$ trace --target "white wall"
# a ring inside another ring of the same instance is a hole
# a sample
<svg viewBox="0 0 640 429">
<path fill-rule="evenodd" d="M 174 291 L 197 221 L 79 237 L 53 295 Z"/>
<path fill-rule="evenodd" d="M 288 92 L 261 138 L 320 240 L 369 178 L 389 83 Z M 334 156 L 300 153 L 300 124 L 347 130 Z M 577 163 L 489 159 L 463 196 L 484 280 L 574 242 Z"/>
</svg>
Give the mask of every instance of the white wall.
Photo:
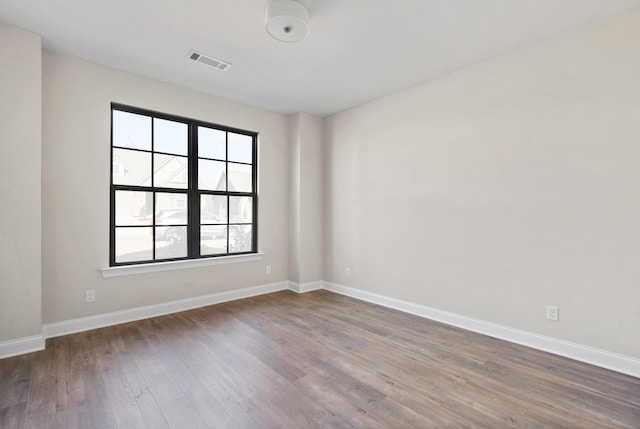
<svg viewBox="0 0 640 429">
<path fill-rule="evenodd" d="M 0 184 L 0 199 L 2 203 L 0 213 L 0 342 L 41 334 L 41 329 L 41 209 L 40 205 L 41 189 L 41 41 L 38 35 L 0 24 Z"/>
<path fill-rule="evenodd" d="M 42 201 L 43 219 L 42 242 L 44 324 L 197 296 L 287 280 L 288 274 L 287 252 L 288 204 L 288 119 L 284 116 L 191 91 L 160 82 L 46 51 L 43 55 L 43 129 L 42 152 L 43 197 Z M 108 266 L 109 232 L 110 102 L 115 102 L 259 132 L 259 249 L 265 253 L 263 261 L 104 279 L 100 275 L 99 268 Z M 97 299 L 95 303 L 84 304 L 84 291 L 95 288 Z M 269 276 L 265 274 L 265 265 L 272 265 L 273 272 Z"/>
<path fill-rule="evenodd" d="M 503 325 L 640 358 L 640 43 L 640 9 L 610 20 L 474 66 L 334 116 L 325 120 L 325 280 Z M 560 307 L 560 323 L 545 321 L 546 304 Z M 351 267 L 352 277 L 345 277 L 346 266 Z"/>
</svg>

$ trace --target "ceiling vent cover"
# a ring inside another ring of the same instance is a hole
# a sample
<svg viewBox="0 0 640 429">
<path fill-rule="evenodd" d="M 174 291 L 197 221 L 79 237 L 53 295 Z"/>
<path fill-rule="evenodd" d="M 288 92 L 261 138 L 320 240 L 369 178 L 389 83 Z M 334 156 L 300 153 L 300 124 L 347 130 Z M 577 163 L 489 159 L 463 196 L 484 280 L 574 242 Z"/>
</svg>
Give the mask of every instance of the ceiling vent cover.
<svg viewBox="0 0 640 429">
<path fill-rule="evenodd" d="M 227 70 L 233 65 L 229 63 L 222 60 L 211 57 L 200 53 L 193 50 L 191 50 L 188 55 L 189 59 L 194 61 L 222 71 Z"/>
</svg>

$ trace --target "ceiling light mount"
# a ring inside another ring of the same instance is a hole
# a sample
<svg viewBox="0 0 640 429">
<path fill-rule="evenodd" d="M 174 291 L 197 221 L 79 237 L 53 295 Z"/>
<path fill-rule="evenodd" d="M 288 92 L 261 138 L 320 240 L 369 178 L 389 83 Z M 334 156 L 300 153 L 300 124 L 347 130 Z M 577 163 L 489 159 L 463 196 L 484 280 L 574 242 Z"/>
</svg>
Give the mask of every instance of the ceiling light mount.
<svg viewBox="0 0 640 429">
<path fill-rule="evenodd" d="M 270 36 L 277 40 L 284 42 L 298 42 L 304 40 L 307 36 L 309 32 L 309 13 L 305 6 L 293 0 L 269 0 L 265 9 L 265 27 Z"/>
</svg>

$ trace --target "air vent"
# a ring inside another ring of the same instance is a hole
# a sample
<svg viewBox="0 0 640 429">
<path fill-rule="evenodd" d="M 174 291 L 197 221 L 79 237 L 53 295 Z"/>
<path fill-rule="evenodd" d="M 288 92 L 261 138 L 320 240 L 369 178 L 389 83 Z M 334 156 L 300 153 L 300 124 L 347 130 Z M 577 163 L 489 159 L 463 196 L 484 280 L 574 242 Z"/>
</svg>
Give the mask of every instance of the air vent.
<svg viewBox="0 0 640 429">
<path fill-rule="evenodd" d="M 226 62 L 200 53 L 192 50 L 189 53 L 187 57 L 192 60 L 197 62 L 222 71 L 228 70 L 231 66 L 231 64 Z"/>
</svg>

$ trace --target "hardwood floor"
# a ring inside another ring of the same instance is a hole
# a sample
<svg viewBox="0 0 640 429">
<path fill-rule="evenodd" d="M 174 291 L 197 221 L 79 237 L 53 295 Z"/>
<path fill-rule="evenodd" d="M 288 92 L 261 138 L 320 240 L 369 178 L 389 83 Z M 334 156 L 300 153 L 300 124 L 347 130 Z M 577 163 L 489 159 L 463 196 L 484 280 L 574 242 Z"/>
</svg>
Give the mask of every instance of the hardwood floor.
<svg viewBox="0 0 640 429">
<path fill-rule="evenodd" d="M 432 427 L 605 428 L 640 428 L 640 379 L 634 378 L 323 291 L 300 294 L 281 292 L 47 340 L 47 350 L 0 361 L 0 428 L 10 428 L 226 428 L 428 428 Z"/>
</svg>

